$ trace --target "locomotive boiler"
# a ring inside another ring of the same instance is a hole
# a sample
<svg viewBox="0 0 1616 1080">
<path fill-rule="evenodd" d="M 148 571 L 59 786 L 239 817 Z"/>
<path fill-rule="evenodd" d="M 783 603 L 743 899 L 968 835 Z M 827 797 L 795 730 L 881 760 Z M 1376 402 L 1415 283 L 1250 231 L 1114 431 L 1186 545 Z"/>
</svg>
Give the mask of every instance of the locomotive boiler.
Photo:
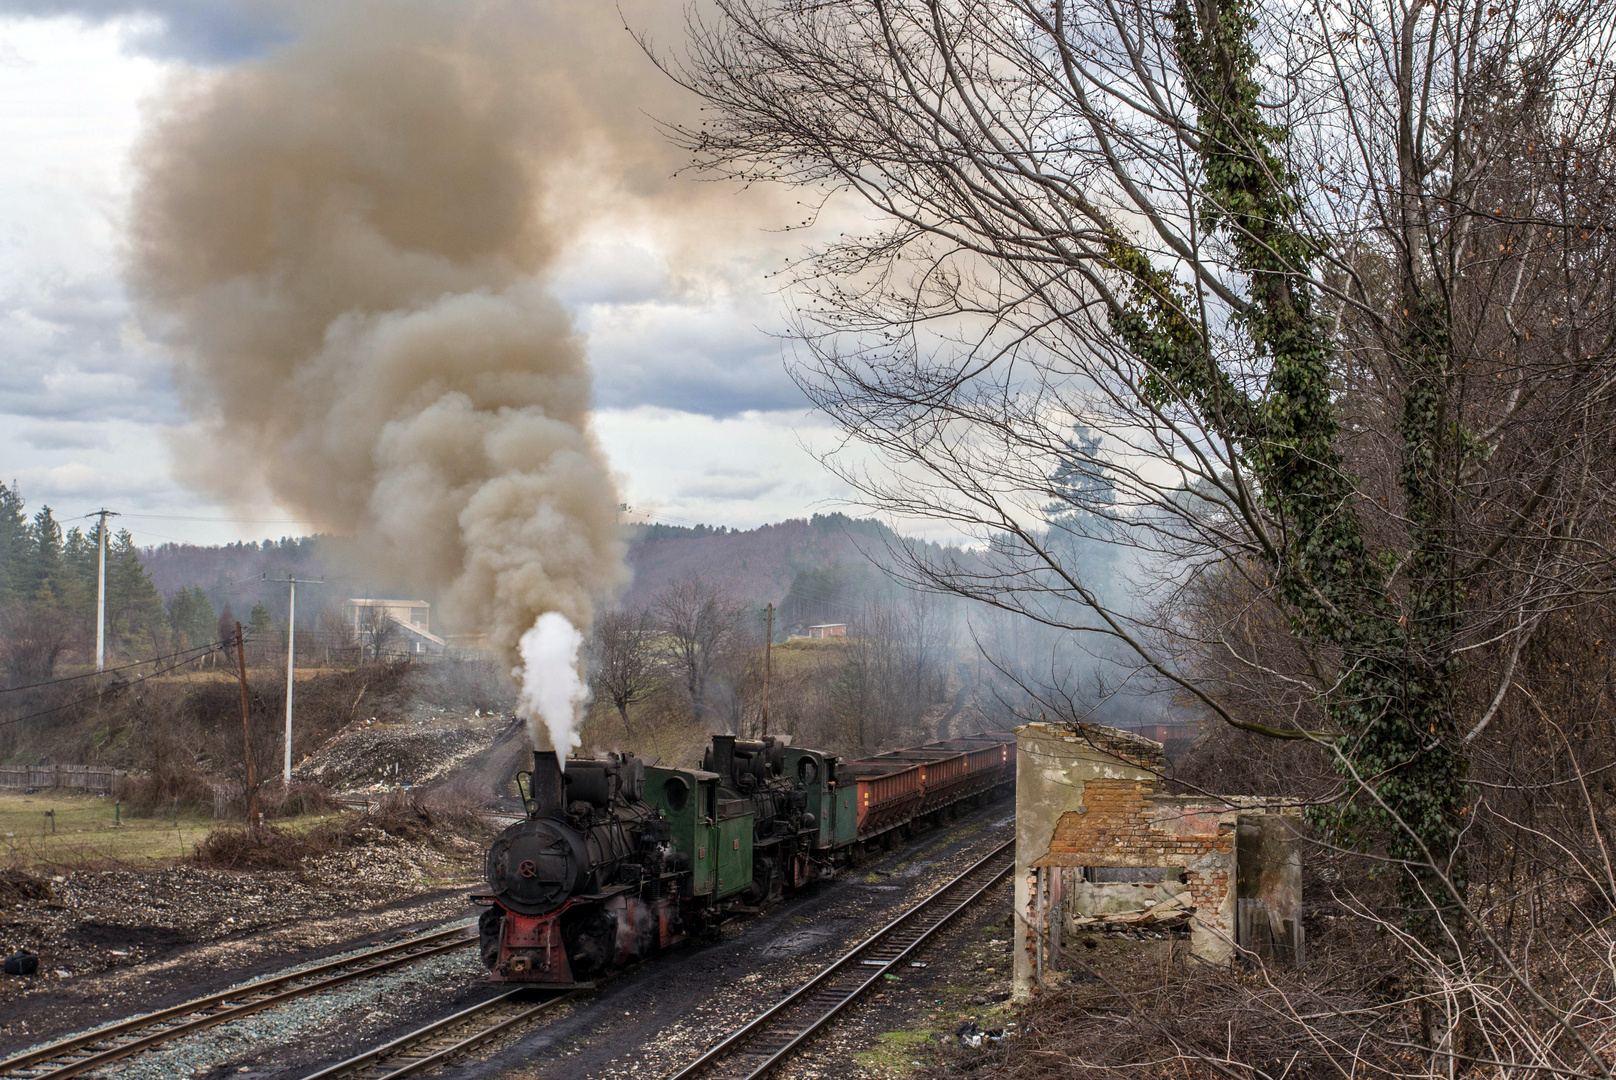
<svg viewBox="0 0 1616 1080">
<path fill-rule="evenodd" d="M 519 777 L 528 816 L 496 837 L 487 854 L 488 895 L 473 898 L 488 905 L 478 921 L 482 959 L 495 979 L 573 986 L 604 970 L 644 956 L 682 938 L 677 885 L 683 859 L 669 844 L 669 828 L 658 808 L 643 801 L 644 767 L 639 759 L 623 755 L 571 761 L 564 773 L 554 751 L 537 751 L 532 772 Z"/>
</svg>

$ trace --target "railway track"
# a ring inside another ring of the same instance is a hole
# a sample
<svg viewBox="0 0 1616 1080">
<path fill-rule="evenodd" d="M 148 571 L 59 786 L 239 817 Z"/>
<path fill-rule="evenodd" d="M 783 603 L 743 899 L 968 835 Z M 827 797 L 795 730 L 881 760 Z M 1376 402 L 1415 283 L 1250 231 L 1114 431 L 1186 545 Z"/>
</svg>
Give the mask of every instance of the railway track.
<svg viewBox="0 0 1616 1080">
<path fill-rule="evenodd" d="M 477 944 L 473 926 L 460 925 L 361 952 L 355 955 L 253 982 L 157 1011 L 135 1017 L 24 1052 L 0 1062 L 0 1077 L 15 1077 L 30 1080 L 67 1080 L 206 1028 L 272 1008 L 283 1003 Z"/>
<path fill-rule="evenodd" d="M 997 848 L 805 982 L 789 996 L 738 1029 L 668 1079 L 675 1080 L 752 1080 L 773 1069 L 873 986 L 905 964 L 926 943 L 989 890 L 1010 875 L 1014 867 L 1014 840 Z"/>
<path fill-rule="evenodd" d="M 1013 868 L 1013 840 L 1001 846 L 872 936 L 806 984 L 803 988 L 678 1074 L 679 1079 L 692 1076 L 763 1022 L 817 987 L 828 987 L 837 973 L 854 969 L 857 979 L 835 984 L 841 1000 L 792 1043 L 800 1042 L 893 968 L 902 964 L 919 947 Z M 439 1068 L 517 1026 L 580 996 L 586 989 L 547 991 L 536 986 L 508 991 L 341 1062 L 302 1076 L 302 1080 L 392 1080 Z M 788 1048 L 745 1076 L 758 1076 L 792 1048 Z"/>
<path fill-rule="evenodd" d="M 516 1026 L 577 996 L 584 990 L 547 991 L 533 988 L 520 988 L 506 992 L 339 1063 L 305 1076 L 302 1080 L 333 1080 L 338 1077 L 353 1077 L 359 1080 L 387 1080 L 408 1076 L 443 1065 Z"/>
</svg>

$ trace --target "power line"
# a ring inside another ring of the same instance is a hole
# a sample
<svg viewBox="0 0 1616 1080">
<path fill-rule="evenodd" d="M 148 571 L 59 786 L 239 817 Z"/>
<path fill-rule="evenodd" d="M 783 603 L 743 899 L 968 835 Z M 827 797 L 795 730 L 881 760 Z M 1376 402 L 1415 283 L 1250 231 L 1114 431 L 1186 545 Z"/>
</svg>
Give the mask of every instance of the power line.
<svg viewBox="0 0 1616 1080">
<path fill-rule="evenodd" d="M 189 521 L 226 524 L 263 524 L 307 526 L 306 522 L 294 519 L 251 519 L 188 515 L 127 513 L 123 516 L 132 518 L 166 520 Z"/>
<path fill-rule="evenodd" d="M 62 704 L 20 717 L 0 721 L 0 726 L 8 726 L 55 713 L 94 700 L 102 695 L 98 693 L 85 695 Z M 118 689 L 129 687 L 167 673 L 166 671 L 155 671 L 149 674 L 132 679 L 120 684 Z M 202 655 L 224 650 L 231 642 L 217 642 L 204 647 Z"/>
<path fill-rule="evenodd" d="M 132 662 L 118 667 L 50 680 L 19 686 L 0 688 L 0 694 L 56 685 L 141 666 L 152 663 L 157 663 L 194 652 L 211 650 L 220 646 L 216 642 L 201 646 L 196 646 L 173 653 Z"/>
</svg>

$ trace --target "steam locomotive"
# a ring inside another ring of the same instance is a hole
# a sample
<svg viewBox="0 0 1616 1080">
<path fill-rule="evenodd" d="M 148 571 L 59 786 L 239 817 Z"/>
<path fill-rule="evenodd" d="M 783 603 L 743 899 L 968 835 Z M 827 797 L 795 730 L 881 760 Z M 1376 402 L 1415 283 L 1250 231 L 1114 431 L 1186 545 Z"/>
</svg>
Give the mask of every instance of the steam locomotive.
<svg viewBox="0 0 1616 1080">
<path fill-rule="evenodd" d="M 1014 734 L 993 731 L 847 762 L 821 750 L 794 747 L 775 737 L 742 741 L 731 735 L 714 735 L 700 769 L 650 767 L 629 754 L 569 761 L 564 772 L 554 751 L 535 751 L 533 772 L 518 775 L 527 815 L 494 840 L 487 854 L 488 893 L 471 898 L 485 907 L 479 919 L 480 955 L 494 980 L 577 986 L 816 880 L 913 828 L 1004 793 L 1014 784 Z"/>
</svg>

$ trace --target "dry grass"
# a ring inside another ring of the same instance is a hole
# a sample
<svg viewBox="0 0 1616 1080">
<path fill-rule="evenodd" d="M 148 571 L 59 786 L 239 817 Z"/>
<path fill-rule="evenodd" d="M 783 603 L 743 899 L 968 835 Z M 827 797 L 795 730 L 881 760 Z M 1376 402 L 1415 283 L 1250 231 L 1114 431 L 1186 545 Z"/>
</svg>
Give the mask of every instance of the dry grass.
<svg viewBox="0 0 1616 1080">
<path fill-rule="evenodd" d="M 205 814 L 181 805 L 175 813 L 164 807 L 154 816 L 133 817 L 112 798 L 51 789 L 33 794 L 0 793 L 0 860 L 16 866 L 45 866 L 69 868 L 107 864 L 162 865 L 182 858 L 216 825 L 210 809 Z"/>
<path fill-rule="evenodd" d="M 1105 1077 L 1111 1080 L 1273 1080 L 1336 1080 L 1345 1075 L 1403 1077 L 1417 1071 L 1388 1051 L 1388 1036 L 1410 1036 L 1411 1013 L 1385 992 L 1396 984 L 1385 980 L 1397 962 L 1385 949 L 1369 949 L 1356 964 L 1317 963 L 1303 974 L 1207 964 L 1188 959 L 1181 944 L 1168 957 L 1161 948 L 1143 948 L 1132 958 L 1089 964 L 1078 947 L 1068 981 L 1044 990 L 1018 1013 L 1019 1035 L 982 1051 L 955 1047 L 946 1056 L 942 1073 L 1023 1080 Z M 1366 1028 L 1373 1028 L 1381 1038 L 1365 1038 Z"/>
<path fill-rule="evenodd" d="M 302 831 L 269 825 L 255 831 L 237 826 L 216 829 L 197 844 L 193 858 L 197 864 L 220 869 L 255 870 L 298 870 L 308 860 L 340 850 L 371 844 L 381 836 L 432 847 L 445 847 L 453 839 L 487 840 L 493 832 L 490 824 L 463 794 L 449 790 L 420 796 L 403 792 L 392 792 L 376 806 L 366 811 L 351 811 L 321 821 Z"/>
</svg>

